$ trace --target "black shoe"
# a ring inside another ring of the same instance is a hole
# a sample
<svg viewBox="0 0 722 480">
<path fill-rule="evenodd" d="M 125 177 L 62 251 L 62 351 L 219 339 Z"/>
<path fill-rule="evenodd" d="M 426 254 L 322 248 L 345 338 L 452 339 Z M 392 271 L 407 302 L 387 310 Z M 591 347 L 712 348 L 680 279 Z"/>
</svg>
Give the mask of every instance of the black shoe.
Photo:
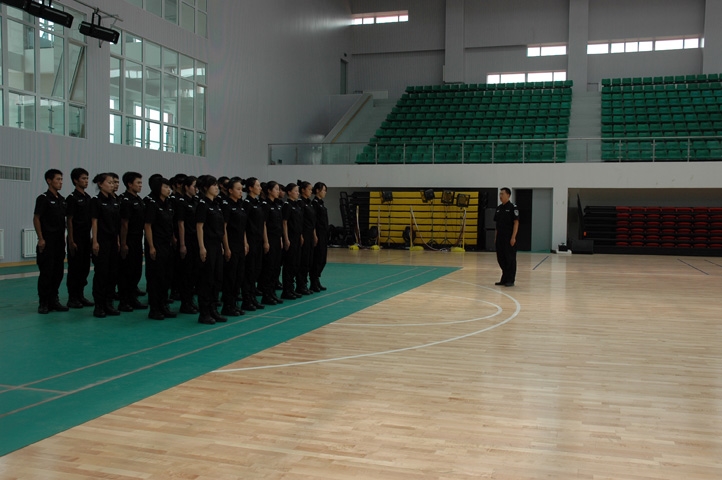
<svg viewBox="0 0 722 480">
<path fill-rule="evenodd" d="M 264 305 L 276 305 L 278 304 L 272 297 L 268 296 L 264 296 L 262 299 L 261 303 Z"/>
<path fill-rule="evenodd" d="M 136 296 L 141 296 L 141 297 L 146 295 L 146 292 L 141 290 L 140 289 L 136 287 Z"/>
<path fill-rule="evenodd" d="M 274 289 L 275 290 L 283 290 L 283 286 L 281 282 L 276 282 Z"/>
<path fill-rule="evenodd" d="M 235 317 L 240 316 L 240 314 L 238 310 L 235 306 L 231 305 L 224 305 L 221 311 L 221 314 L 227 316 L 231 317 Z"/>
<path fill-rule="evenodd" d="M 304 287 L 302 288 L 297 288 L 296 291 L 297 294 L 306 295 L 311 295 L 312 293 L 308 288 Z"/>
<path fill-rule="evenodd" d="M 82 302 L 79 299 L 75 298 L 70 298 L 67 304 L 68 308 L 76 309 L 80 309 L 84 306 Z"/>
<path fill-rule="evenodd" d="M 256 308 L 257 310 L 261 310 L 265 308 L 263 304 L 259 302 L 258 301 L 255 297 L 252 297 L 251 300 Z"/>
<path fill-rule="evenodd" d="M 290 300 L 294 300 L 298 298 L 294 292 L 285 290 L 282 294 L 281 297 L 283 299 Z"/>
<path fill-rule="evenodd" d="M 69 311 L 69 308 L 66 306 L 61 304 L 57 298 L 55 300 L 51 302 L 48 306 L 49 310 L 53 311 L 64 312 Z"/>
<path fill-rule="evenodd" d="M 257 309 L 255 305 L 249 301 L 243 301 L 241 308 L 242 309 L 248 311 L 256 311 Z"/>
<path fill-rule="evenodd" d="M 80 297 L 79 300 L 84 307 L 96 306 L 94 305 L 96 304 L 92 301 L 91 301 L 84 297 Z"/>
<path fill-rule="evenodd" d="M 161 309 L 162 314 L 167 318 L 175 318 L 177 317 L 177 313 L 172 311 L 168 309 L 168 307 L 164 305 Z"/>
<path fill-rule="evenodd" d="M 103 308 L 97 306 L 94 308 L 93 315 L 94 317 L 99 318 L 104 318 L 106 317 L 106 313 Z"/>
<path fill-rule="evenodd" d="M 185 314 L 198 314 L 198 309 L 194 308 L 193 304 L 186 303 L 182 303 L 180 307 L 179 312 Z"/>
<path fill-rule="evenodd" d="M 220 323 L 227 322 L 227 318 L 218 313 L 216 309 L 211 309 L 210 315 L 213 320 L 215 320 L 216 323 Z"/>
<path fill-rule="evenodd" d="M 212 325 L 216 323 L 216 321 L 208 315 L 204 315 L 202 314 L 199 316 L 198 323 Z"/>
<path fill-rule="evenodd" d="M 495 282 L 495 284 L 493 285 L 500 286 L 505 285 L 505 282 L 499 281 L 500 282 Z"/>
<path fill-rule="evenodd" d="M 295 292 L 297 291 L 292 291 L 294 292 L 290 292 L 296 297 L 296 299 L 302 298 L 303 296 L 302 294 Z"/>
<path fill-rule="evenodd" d="M 135 310 L 144 310 L 148 308 L 148 306 L 139 302 L 137 299 L 132 300 L 134 301 L 129 302 L 129 305 Z"/>
<path fill-rule="evenodd" d="M 515 286 L 514 282 L 508 282 L 503 285 L 506 287 L 513 287 Z"/>
<path fill-rule="evenodd" d="M 105 306 L 104 311 L 107 315 L 112 316 L 116 316 L 120 315 L 120 311 L 113 306 L 111 302 Z"/>
<path fill-rule="evenodd" d="M 263 293 L 260 289 L 256 288 L 253 291 L 253 295 L 256 296 L 262 296 L 263 294 Z"/>
<path fill-rule="evenodd" d="M 41 314 L 47 314 L 51 311 L 46 303 L 40 303 L 38 307 L 38 313 Z"/>
<path fill-rule="evenodd" d="M 282 304 L 283 302 L 274 292 L 270 295 L 272 299 L 276 301 L 277 304 Z"/>
<path fill-rule="evenodd" d="M 132 312 L 134 311 L 133 307 L 129 304 L 124 302 L 121 302 L 118 306 L 118 310 L 121 312 Z"/>
<path fill-rule="evenodd" d="M 148 314 L 148 318 L 154 320 L 164 320 L 165 316 L 162 312 L 151 309 Z"/>
<path fill-rule="evenodd" d="M 316 293 L 320 293 L 321 291 L 320 287 L 314 284 L 312 284 L 310 288 L 310 291 Z"/>
</svg>

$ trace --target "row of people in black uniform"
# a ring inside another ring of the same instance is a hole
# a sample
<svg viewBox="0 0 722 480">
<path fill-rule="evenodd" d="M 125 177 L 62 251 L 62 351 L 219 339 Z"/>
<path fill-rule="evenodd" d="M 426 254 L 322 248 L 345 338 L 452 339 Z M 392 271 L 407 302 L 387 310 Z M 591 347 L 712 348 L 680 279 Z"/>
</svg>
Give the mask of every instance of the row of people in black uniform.
<svg viewBox="0 0 722 480">
<path fill-rule="evenodd" d="M 128 172 L 122 176 L 126 192 L 118 196 L 119 177 L 111 173 L 98 174 L 93 180 L 100 192 L 94 198 L 87 194 L 88 172 L 80 167 L 70 172 L 75 189 L 66 199 L 59 193 L 62 188 L 62 171 L 51 169 L 44 175 L 49 189 L 37 198 L 34 214 L 34 225 L 38 235 L 39 313 L 94 306 L 94 316 L 101 317 L 150 307 L 149 318 L 160 320 L 177 315 L 169 309 L 169 292 L 174 290 L 181 301 L 180 313 L 199 314 L 199 323 L 211 324 L 258 309 L 327 289 L 319 282 L 326 262 L 328 216 L 324 201 L 327 186 L 320 182 L 313 185 L 300 181 L 282 187 L 275 181 L 262 184 L 256 178 L 222 177 L 176 175 L 171 182 L 157 174 L 150 177 L 151 194 L 140 198 L 143 182 L 140 173 Z M 69 305 L 65 306 L 59 302 L 58 291 L 62 277 L 67 225 Z M 148 307 L 137 299 L 143 293 L 138 288 L 145 256 Z M 84 297 L 91 257 L 95 268 L 92 290 L 94 303 Z M 113 304 L 116 285 L 120 302 L 117 309 Z M 219 292 L 223 310 L 217 310 Z M 276 293 L 279 286 L 283 290 L 280 299 Z M 283 282 L 279 285 L 281 270 Z"/>
</svg>

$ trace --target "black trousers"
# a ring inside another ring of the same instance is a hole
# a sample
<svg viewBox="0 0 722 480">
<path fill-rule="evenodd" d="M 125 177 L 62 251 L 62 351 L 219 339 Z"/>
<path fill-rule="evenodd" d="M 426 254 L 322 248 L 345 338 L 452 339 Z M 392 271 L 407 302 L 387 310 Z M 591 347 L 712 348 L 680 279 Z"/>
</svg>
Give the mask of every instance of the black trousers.
<svg viewBox="0 0 722 480">
<path fill-rule="evenodd" d="M 300 262 L 296 277 L 296 284 L 297 288 L 303 288 L 308 286 L 308 279 L 313 260 L 314 247 L 313 242 L 313 231 L 307 231 L 303 233 L 304 242 L 300 250 Z"/>
<path fill-rule="evenodd" d="M 281 236 L 274 238 L 269 238 L 269 251 L 264 255 L 263 262 L 263 267 L 260 281 L 261 285 L 261 289 L 264 295 L 275 295 L 275 286 L 281 271 L 281 259 L 282 257 Z"/>
<path fill-rule="evenodd" d="M 243 281 L 243 294 L 245 299 L 248 296 L 254 296 L 253 294 L 260 276 L 264 254 L 263 251 L 263 242 L 262 238 L 256 239 L 248 238 L 249 248 L 249 252 L 245 260 L 245 273 Z"/>
<path fill-rule="evenodd" d="M 60 285 L 64 276 L 65 242 L 63 231 L 56 234 L 45 235 L 44 237 L 46 244 L 42 253 L 36 250 L 36 261 L 39 270 L 38 285 L 38 293 L 40 303 L 45 304 L 53 301 L 58 295 Z"/>
<path fill-rule="evenodd" d="M 216 242 L 206 242 L 205 245 L 207 253 L 206 261 L 200 263 L 199 277 L 197 281 L 199 306 L 200 314 L 205 316 L 210 315 L 211 309 L 215 309 L 215 304 L 223 282 L 223 261 L 222 246 L 220 240 Z"/>
<path fill-rule="evenodd" d="M 181 301 L 185 304 L 189 304 L 193 302 L 193 297 L 196 290 L 196 281 L 199 275 L 200 269 L 199 247 L 196 239 L 190 240 L 187 238 L 185 243 L 187 251 L 185 258 L 180 263 L 180 269 L 176 274 L 181 277 Z"/>
<path fill-rule="evenodd" d="M 497 237 L 496 244 L 495 244 L 497 260 L 502 272 L 502 276 L 500 282 L 505 283 L 514 283 L 517 269 L 516 254 L 516 246 L 510 246 L 510 238 Z"/>
<path fill-rule="evenodd" d="M 70 253 L 70 249 L 68 246 L 68 258 L 67 256 L 68 270 L 66 284 L 70 299 L 78 299 L 84 297 L 84 288 L 88 283 L 87 279 L 89 274 L 91 262 L 92 250 L 92 243 L 90 237 L 90 233 L 85 234 L 77 232 L 75 240 L 77 247 L 74 255 Z"/>
<path fill-rule="evenodd" d="M 313 253 L 312 264 L 310 272 L 310 277 L 312 281 L 318 281 L 324 269 L 327 262 L 327 235 L 318 235 L 318 243 L 315 247 Z"/>
<path fill-rule="evenodd" d="M 289 249 L 283 251 L 283 261 L 282 282 L 284 291 L 294 291 L 294 283 L 300 264 L 300 235 L 289 235 L 290 245 Z"/>
<path fill-rule="evenodd" d="M 171 244 L 156 244 L 156 259 L 154 260 L 150 257 L 150 253 L 147 247 L 145 255 L 146 261 L 146 278 L 149 307 L 151 311 L 156 312 L 164 310 L 168 297 L 171 280 L 170 270 L 173 262 L 173 249 Z"/>
<path fill-rule="evenodd" d="M 120 258 L 120 273 L 118 281 L 118 291 L 122 302 L 131 302 L 137 299 L 136 291 L 140 280 L 142 276 L 143 260 L 143 247 L 142 236 L 129 236 L 125 239 L 128 246 L 128 252 L 125 259 Z"/>
<path fill-rule="evenodd" d="M 242 244 L 230 244 L 231 257 L 228 261 L 224 261 L 223 268 L 222 302 L 225 305 L 235 306 L 238 297 L 240 293 L 245 271 L 245 246 Z"/>
<path fill-rule="evenodd" d="M 93 262 L 95 267 L 94 274 L 92 292 L 96 306 L 101 308 L 108 304 L 112 303 L 114 295 L 115 285 L 118 277 L 119 257 L 117 239 L 99 239 L 99 254 L 93 256 Z"/>
</svg>

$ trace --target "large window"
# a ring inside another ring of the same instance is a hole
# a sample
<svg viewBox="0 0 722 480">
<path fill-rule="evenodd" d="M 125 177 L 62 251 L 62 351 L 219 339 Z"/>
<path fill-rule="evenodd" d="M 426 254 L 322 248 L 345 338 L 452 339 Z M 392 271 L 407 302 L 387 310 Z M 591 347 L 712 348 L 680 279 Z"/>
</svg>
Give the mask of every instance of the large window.
<svg viewBox="0 0 722 480">
<path fill-rule="evenodd" d="M 189 31 L 193 32 L 203 37 L 207 37 L 207 8 L 208 0 L 127 0 L 128 2 L 146 10 Z"/>
<path fill-rule="evenodd" d="M 491 74 L 487 75 L 487 84 L 509 83 L 530 82 L 555 81 L 563 81 L 567 79 L 567 73 L 564 71 L 556 71 L 554 72 L 540 72 L 518 73 L 511 73 Z"/>
<path fill-rule="evenodd" d="M 681 38 L 660 40 L 632 41 L 627 41 L 607 43 L 596 43 L 588 44 L 587 51 L 588 55 L 594 55 L 614 53 L 630 53 L 656 51 L 691 49 L 703 48 L 703 39 L 694 37 L 692 38 Z"/>
<path fill-rule="evenodd" d="M 0 125 L 45 132 L 53 134 L 85 137 L 86 85 L 86 38 L 75 29 L 68 29 L 4 4 L 0 4 L 0 45 L 2 52 L 0 59 Z M 78 23 L 84 19 L 83 14 L 56 3 L 54 7 L 71 13 Z"/>
<path fill-rule="evenodd" d="M 373 13 L 357 14 L 352 17 L 352 25 L 365 25 L 391 23 L 408 22 L 409 18 L 408 11 L 393 11 L 391 12 L 383 12 Z"/>
<path fill-rule="evenodd" d="M 122 32 L 121 41 L 116 45 L 111 45 L 110 70 L 110 142 L 155 150 L 201 156 L 206 155 L 206 64 L 192 58 L 129 33 Z"/>
</svg>

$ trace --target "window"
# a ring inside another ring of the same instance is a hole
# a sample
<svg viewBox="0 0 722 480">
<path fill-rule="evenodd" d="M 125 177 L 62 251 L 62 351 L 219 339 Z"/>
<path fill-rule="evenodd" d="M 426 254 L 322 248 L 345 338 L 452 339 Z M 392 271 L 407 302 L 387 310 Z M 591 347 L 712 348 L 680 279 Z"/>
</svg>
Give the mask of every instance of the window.
<svg viewBox="0 0 722 480">
<path fill-rule="evenodd" d="M 0 47 L 2 51 L 0 58 L 0 125 L 61 135 L 85 137 L 86 81 L 86 38 L 76 30 L 66 28 L 7 5 L 0 5 L 5 9 L 0 17 Z M 73 15 L 78 23 L 86 18 L 83 14 L 61 5 L 54 6 Z M 6 110 L 5 105 L 14 105 Z"/>
<path fill-rule="evenodd" d="M 627 53 L 657 51 L 674 50 L 703 48 L 703 39 L 697 38 L 688 38 L 684 39 L 674 39 L 651 41 L 635 41 L 593 44 L 588 44 L 587 54 Z"/>
<path fill-rule="evenodd" d="M 353 16 L 351 22 L 352 25 L 363 25 L 378 24 L 391 23 L 408 22 L 408 11 L 396 11 L 394 12 L 383 12 L 359 14 Z"/>
<path fill-rule="evenodd" d="M 528 47 L 527 52 L 528 57 L 550 56 L 567 55 L 567 49 L 566 45 L 558 45 L 556 46 L 532 46 Z"/>
<path fill-rule="evenodd" d="M 491 74 L 487 75 L 487 84 L 510 83 L 532 82 L 555 81 L 565 81 L 567 76 L 565 71 L 560 71 L 558 72 L 540 72 L 520 73 L 498 74 Z"/>
<path fill-rule="evenodd" d="M 180 26 L 185 29 L 204 37 L 207 37 L 207 0 L 127 0 L 131 3 L 170 22 Z"/>
<path fill-rule="evenodd" d="M 207 68 L 205 63 L 126 32 L 122 32 L 121 41 L 116 45 L 111 45 L 110 70 L 110 119 L 110 143 L 122 144 L 143 148 L 205 157 L 206 120 Z"/>
</svg>

